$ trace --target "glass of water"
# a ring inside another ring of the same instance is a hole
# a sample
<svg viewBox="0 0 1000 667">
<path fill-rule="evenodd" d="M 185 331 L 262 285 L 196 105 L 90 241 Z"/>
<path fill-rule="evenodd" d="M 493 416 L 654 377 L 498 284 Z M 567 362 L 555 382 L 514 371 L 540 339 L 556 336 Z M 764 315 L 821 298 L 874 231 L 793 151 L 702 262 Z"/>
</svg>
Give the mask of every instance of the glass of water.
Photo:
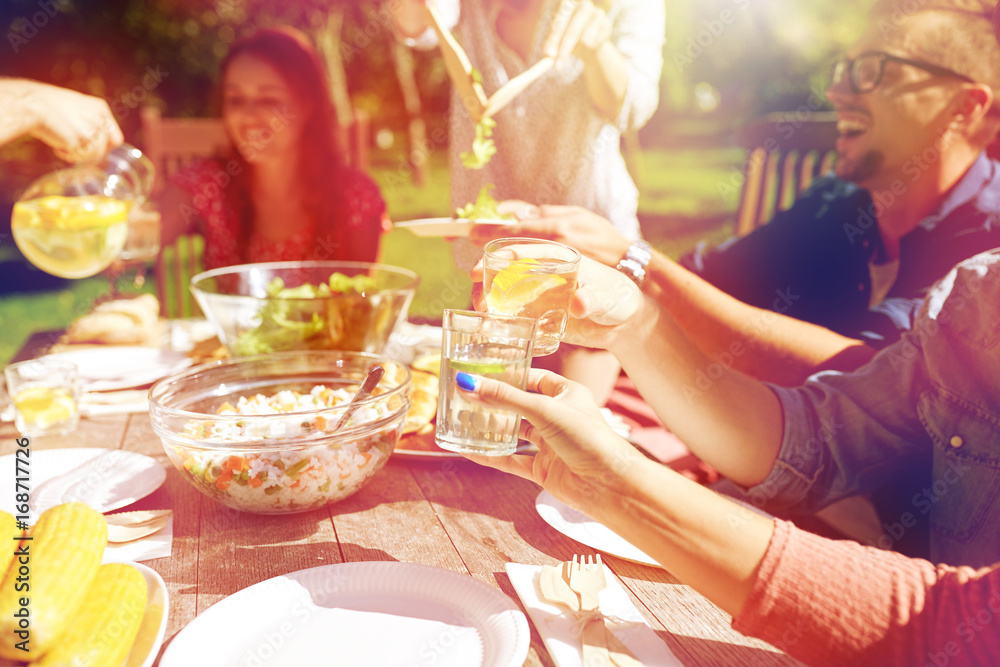
<svg viewBox="0 0 1000 667">
<path fill-rule="evenodd" d="M 503 456 L 513 453 L 517 447 L 520 415 L 515 412 L 490 407 L 474 402 L 457 387 L 454 376 L 460 372 L 498 380 L 522 389 L 526 387 L 537 323 L 535 319 L 460 310 L 444 310 L 439 399 L 435 439 L 440 448 L 460 453 Z"/>
<path fill-rule="evenodd" d="M 15 406 L 15 425 L 20 434 L 34 436 L 65 435 L 75 429 L 79 421 L 78 405 L 80 394 L 77 368 L 75 364 L 63 361 L 41 358 L 8 365 L 5 370 L 8 392 Z"/>
</svg>

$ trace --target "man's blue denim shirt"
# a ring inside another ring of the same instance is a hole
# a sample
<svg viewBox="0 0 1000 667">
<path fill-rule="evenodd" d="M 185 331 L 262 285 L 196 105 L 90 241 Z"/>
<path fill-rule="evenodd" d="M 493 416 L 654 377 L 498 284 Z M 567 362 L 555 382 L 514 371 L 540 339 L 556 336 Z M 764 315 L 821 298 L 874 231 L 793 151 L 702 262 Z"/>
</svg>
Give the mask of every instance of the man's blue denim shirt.
<svg viewBox="0 0 1000 667">
<path fill-rule="evenodd" d="M 889 191 L 872 198 L 865 189 L 830 176 L 819 179 L 787 210 L 778 212 L 772 221 L 745 237 L 734 239 L 709 252 L 699 251 L 681 259 L 681 263 L 724 291 L 745 302 L 817 324 L 850 337 L 863 339 L 878 350 L 895 342 L 911 323 L 930 287 L 960 261 L 1000 246 L 1000 164 L 981 153 L 958 182 L 945 194 L 939 207 L 900 240 L 899 273 L 885 300 L 874 309 L 869 309 L 871 285 L 868 262 L 879 257 L 883 249 L 877 225 L 878 212 L 894 203 L 896 195 Z"/>
<path fill-rule="evenodd" d="M 930 471 L 929 483 L 905 503 L 898 517 L 882 517 L 888 538 L 898 538 L 922 516 L 931 518 L 931 560 L 956 565 L 984 566 L 1000 561 L 1000 248 L 962 262 L 933 287 L 918 314 L 913 329 L 898 342 L 882 350 L 870 363 L 853 373 L 821 372 L 799 388 L 770 387 L 781 401 L 784 417 L 784 435 L 778 458 L 767 480 L 747 491 L 753 503 L 766 508 L 815 511 L 839 499 L 874 491 L 899 469 Z"/>
</svg>

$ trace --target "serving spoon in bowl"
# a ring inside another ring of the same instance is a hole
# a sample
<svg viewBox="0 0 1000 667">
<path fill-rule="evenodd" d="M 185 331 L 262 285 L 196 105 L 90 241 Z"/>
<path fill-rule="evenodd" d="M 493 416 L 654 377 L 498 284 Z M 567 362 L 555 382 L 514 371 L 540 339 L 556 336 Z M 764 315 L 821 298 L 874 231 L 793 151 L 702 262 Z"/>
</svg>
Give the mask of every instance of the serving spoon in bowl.
<svg viewBox="0 0 1000 667">
<path fill-rule="evenodd" d="M 365 379 L 358 390 L 333 428 L 334 432 L 340 429 L 348 420 L 358 408 L 358 404 L 366 398 L 374 389 L 383 377 L 385 370 L 381 365 L 375 365 L 369 372 Z"/>
</svg>

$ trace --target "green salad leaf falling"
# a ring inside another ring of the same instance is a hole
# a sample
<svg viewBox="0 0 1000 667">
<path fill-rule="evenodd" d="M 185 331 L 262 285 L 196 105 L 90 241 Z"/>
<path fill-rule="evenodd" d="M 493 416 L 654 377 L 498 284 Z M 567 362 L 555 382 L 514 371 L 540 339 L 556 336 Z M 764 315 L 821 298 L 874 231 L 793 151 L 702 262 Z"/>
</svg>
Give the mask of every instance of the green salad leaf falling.
<svg viewBox="0 0 1000 667">
<path fill-rule="evenodd" d="M 496 121 L 489 117 L 484 116 L 475 125 L 475 136 L 472 146 L 472 152 L 461 152 L 459 157 L 463 165 L 469 169 L 482 169 L 498 151 L 492 137 L 493 130 L 496 126 Z"/>
</svg>

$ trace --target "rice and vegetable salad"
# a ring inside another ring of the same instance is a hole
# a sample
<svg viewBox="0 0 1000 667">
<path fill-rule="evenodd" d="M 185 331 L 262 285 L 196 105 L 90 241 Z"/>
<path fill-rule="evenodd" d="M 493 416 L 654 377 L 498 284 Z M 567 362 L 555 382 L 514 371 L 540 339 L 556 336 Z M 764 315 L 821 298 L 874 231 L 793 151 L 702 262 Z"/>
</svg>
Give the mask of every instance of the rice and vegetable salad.
<svg viewBox="0 0 1000 667">
<path fill-rule="evenodd" d="M 307 394 L 285 389 L 272 395 L 240 396 L 235 405 L 227 401 L 216 410 L 219 416 L 279 415 L 288 414 L 288 418 L 250 420 L 190 421 L 183 434 L 192 440 L 214 444 L 233 443 L 227 451 L 209 451 L 176 445 L 167 449 L 175 464 L 200 490 L 233 508 L 256 513 L 285 513 L 307 511 L 349 495 L 380 469 L 391 453 L 402 426 L 402 419 L 388 429 L 347 442 L 282 451 L 254 451 L 254 444 L 313 431 L 332 433 L 343 410 L 337 410 L 326 415 L 314 411 L 335 407 L 350 400 L 355 392 L 345 389 L 332 389 L 318 384 Z M 383 400 L 357 410 L 339 430 L 347 430 L 390 416 L 391 410 Z"/>
</svg>

